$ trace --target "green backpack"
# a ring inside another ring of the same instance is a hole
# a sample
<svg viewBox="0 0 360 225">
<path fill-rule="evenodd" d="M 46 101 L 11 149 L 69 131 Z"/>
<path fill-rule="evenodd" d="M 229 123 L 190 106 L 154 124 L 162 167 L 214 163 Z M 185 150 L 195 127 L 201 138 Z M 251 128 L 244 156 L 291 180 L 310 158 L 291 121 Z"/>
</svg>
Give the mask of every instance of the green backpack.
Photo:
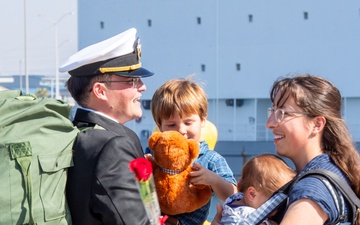
<svg viewBox="0 0 360 225">
<path fill-rule="evenodd" d="M 37 98 L 31 95 L 22 95 L 21 91 L 0 91 L 0 191 L 0 224 L 26 224 L 67 225 L 72 223 L 65 196 L 65 190 L 67 178 L 67 169 L 73 166 L 72 155 L 72 145 L 79 131 L 69 120 L 70 110 L 69 105 L 59 100 L 48 98 Z"/>
</svg>

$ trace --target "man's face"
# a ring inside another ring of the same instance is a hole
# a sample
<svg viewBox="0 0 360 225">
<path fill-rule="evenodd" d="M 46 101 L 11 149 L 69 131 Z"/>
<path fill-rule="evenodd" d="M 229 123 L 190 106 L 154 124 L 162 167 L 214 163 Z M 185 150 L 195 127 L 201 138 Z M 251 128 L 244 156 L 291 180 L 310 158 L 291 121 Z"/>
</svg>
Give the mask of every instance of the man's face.
<svg viewBox="0 0 360 225">
<path fill-rule="evenodd" d="M 142 96 L 142 92 L 146 90 L 146 86 L 141 80 L 140 78 L 135 78 L 123 77 L 115 75 L 112 75 L 110 82 L 106 83 L 106 89 L 105 87 L 107 103 L 109 108 L 107 111 L 109 116 L 115 119 L 120 123 L 123 124 L 127 122 L 136 118 L 141 118 L 142 114 L 141 104 L 139 100 Z"/>
</svg>

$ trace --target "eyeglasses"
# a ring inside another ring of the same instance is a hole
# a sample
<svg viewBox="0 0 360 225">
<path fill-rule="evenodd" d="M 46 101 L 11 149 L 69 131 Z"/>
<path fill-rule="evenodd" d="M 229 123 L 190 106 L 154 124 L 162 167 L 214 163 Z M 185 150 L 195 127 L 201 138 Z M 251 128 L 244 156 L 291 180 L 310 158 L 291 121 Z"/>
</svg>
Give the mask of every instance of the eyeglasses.
<svg viewBox="0 0 360 225">
<path fill-rule="evenodd" d="M 296 114 L 310 115 L 309 113 L 305 112 L 288 111 L 279 108 L 275 110 L 272 108 L 268 108 L 267 110 L 268 118 L 273 114 L 274 114 L 276 122 L 278 123 L 282 122 L 285 116 L 285 115 Z"/>
<path fill-rule="evenodd" d="M 140 82 L 141 82 L 141 79 L 139 78 L 131 78 L 130 80 L 122 81 L 99 81 L 99 83 L 129 83 L 127 84 L 132 85 L 132 88 L 136 88 L 138 87 Z"/>
</svg>

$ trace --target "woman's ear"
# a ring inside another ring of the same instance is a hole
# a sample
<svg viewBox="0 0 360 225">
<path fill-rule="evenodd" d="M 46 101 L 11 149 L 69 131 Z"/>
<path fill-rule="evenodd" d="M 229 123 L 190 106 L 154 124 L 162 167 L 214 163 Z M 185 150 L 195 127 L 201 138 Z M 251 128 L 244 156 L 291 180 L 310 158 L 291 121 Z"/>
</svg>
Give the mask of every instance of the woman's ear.
<svg viewBox="0 0 360 225">
<path fill-rule="evenodd" d="M 316 116 L 313 120 L 313 125 L 312 134 L 317 134 L 321 132 L 322 132 L 323 129 L 326 123 L 326 118 L 323 116 Z"/>
</svg>

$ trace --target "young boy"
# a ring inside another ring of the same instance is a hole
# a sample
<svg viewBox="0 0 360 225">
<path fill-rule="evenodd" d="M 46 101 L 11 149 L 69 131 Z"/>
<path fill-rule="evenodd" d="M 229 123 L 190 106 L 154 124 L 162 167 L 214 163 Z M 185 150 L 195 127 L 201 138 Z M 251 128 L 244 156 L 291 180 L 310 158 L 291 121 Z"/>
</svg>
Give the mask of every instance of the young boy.
<svg viewBox="0 0 360 225">
<path fill-rule="evenodd" d="M 209 185 L 214 193 L 221 201 L 225 201 L 229 196 L 237 192 L 236 187 L 236 180 L 224 157 L 216 152 L 209 149 L 205 141 L 200 141 L 201 133 L 201 129 L 206 123 L 208 103 L 206 95 L 203 89 L 196 83 L 188 79 L 176 79 L 167 81 L 159 88 L 154 93 L 151 103 L 151 111 L 156 124 L 161 132 L 172 130 L 176 130 L 189 139 L 193 139 L 199 142 L 200 146 L 200 153 L 193 166 L 193 171 L 189 175 L 193 177 L 190 182 L 194 185 Z M 203 224 L 209 214 L 210 200 L 206 205 L 193 212 L 181 214 L 169 217 L 166 224 L 197 225 Z"/>
<path fill-rule="evenodd" d="M 229 225 L 238 224 L 257 208 L 265 202 L 274 192 L 294 178 L 296 174 L 279 156 L 271 154 L 263 154 L 254 157 L 245 164 L 242 170 L 242 176 L 238 181 L 238 193 L 234 194 L 227 199 L 224 204 L 223 207 L 222 217 L 220 223 L 222 225 Z M 269 220 L 265 220 L 262 224 L 270 225 L 271 224 Z"/>
</svg>

